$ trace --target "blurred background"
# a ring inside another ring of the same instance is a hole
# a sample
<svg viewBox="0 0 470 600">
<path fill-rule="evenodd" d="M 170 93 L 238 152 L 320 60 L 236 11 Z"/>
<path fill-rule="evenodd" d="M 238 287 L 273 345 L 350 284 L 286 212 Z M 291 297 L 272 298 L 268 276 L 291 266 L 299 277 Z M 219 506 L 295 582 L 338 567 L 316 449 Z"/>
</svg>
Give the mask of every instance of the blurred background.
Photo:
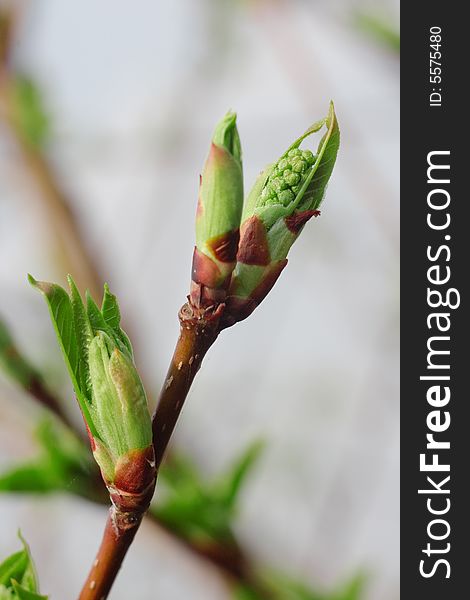
<svg viewBox="0 0 470 600">
<path fill-rule="evenodd" d="M 198 180 L 214 125 L 228 108 L 236 110 L 244 154 L 245 185 L 248 189 L 265 164 L 277 158 L 308 125 L 326 115 L 330 98 L 334 99 L 343 140 L 320 218 L 310 223 L 290 253 L 289 265 L 270 295 L 248 320 L 223 333 L 205 360 L 180 419 L 171 451 L 187 466 L 168 466 L 166 505 L 142 526 L 110 597 L 116 599 L 222 600 L 240 598 L 396 600 L 399 596 L 398 259 L 399 37 L 398 1 L 228 0 L 81 0 L 0 1 L 3 36 L 0 77 L 0 318 L 9 329 L 21 354 L 42 373 L 51 394 L 60 399 L 66 415 L 80 431 L 81 423 L 43 300 L 27 285 L 26 274 L 63 283 L 67 272 L 95 292 L 106 279 L 119 300 L 152 403 L 159 391 L 178 333 L 177 312 L 188 292 Z M 59 482 L 31 484 L 32 494 L 18 493 L 29 484 L 7 476 L 0 486 L 17 492 L 0 494 L 0 559 L 16 549 L 18 527 L 31 545 L 43 591 L 56 600 L 76 597 L 101 539 L 106 507 L 76 496 L 77 474 Z M 6 373 L 0 373 L 0 479 L 21 464 L 38 465 L 38 456 L 57 451 L 56 433 L 37 436 L 46 411 Z M 229 511 L 220 510 L 212 489 L 248 447 L 259 439 L 264 445 Z M 277 594 L 251 590 L 225 553 L 227 547 L 278 590 Z M 190 495 L 205 500 L 187 507 Z M 14 103 L 20 118 L 10 118 Z"/>
</svg>

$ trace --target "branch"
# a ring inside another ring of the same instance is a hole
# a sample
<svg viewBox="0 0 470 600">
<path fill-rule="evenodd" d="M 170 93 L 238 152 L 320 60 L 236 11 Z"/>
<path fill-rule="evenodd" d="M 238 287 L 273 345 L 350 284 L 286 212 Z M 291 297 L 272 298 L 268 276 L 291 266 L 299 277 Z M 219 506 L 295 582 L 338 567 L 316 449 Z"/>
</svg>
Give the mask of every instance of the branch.
<svg viewBox="0 0 470 600">
<path fill-rule="evenodd" d="M 129 516 L 118 513 L 114 505 L 110 510 L 105 529 L 101 545 L 91 570 L 80 594 L 79 600 L 98 600 L 107 598 L 108 594 L 121 566 L 127 551 L 133 540 L 141 521 L 134 522 L 132 518 L 129 521 Z"/>
<path fill-rule="evenodd" d="M 204 356 L 216 339 L 219 333 L 219 321 L 225 305 L 220 305 L 205 310 L 196 308 L 187 302 L 179 311 L 180 333 L 169 369 L 164 383 L 153 419 L 153 435 L 157 469 L 162 462 L 167 446 L 188 393 L 195 376 L 201 366 Z"/>
</svg>

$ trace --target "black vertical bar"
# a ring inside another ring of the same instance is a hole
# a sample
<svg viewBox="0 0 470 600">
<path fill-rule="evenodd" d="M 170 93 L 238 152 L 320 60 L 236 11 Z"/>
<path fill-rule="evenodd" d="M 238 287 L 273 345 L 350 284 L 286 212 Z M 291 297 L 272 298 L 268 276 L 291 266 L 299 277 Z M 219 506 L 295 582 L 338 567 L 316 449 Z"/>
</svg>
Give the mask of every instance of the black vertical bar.
<svg viewBox="0 0 470 600">
<path fill-rule="evenodd" d="M 401 460 L 401 598 L 413 600 L 448 600 L 470 598 L 470 590 L 467 581 L 470 575 L 470 397 L 465 377 L 470 371 L 468 284 L 470 276 L 470 194 L 465 181 L 470 168 L 464 164 L 470 154 L 468 138 L 467 93 L 470 28 L 463 15 L 463 4 L 431 0 L 424 3 L 402 3 L 401 46 L 401 332 L 402 348 L 401 417 L 402 437 Z M 425 462 L 429 464 L 436 453 L 439 465 L 450 465 L 449 472 L 420 470 L 420 454 L 425 454 Z M 431 386 L 441 386 L 430 400 L 442 399 L 447 386 L 450 392 L 449 403 L 432 406 L 426 397 Z M 455 308 L 443 306 L 431 307 L 429 303 L 439 304 L 439 295 L 434 293 L 428 302 L 428 288 L 448 297 Z M 435 441 L 450 442 L 450 448 L 427 449 L 427 434 L 432 434 Z M 450 152 L 432 155 L 431 161 L 451 168 L 430 170 L 430 183 L 427 175 L 429 152 Z M 428 368 L 428 342 L 433 350 L 449 350 L 450 354 L 431 355 L 431 365 L 450 368 Z M 420 380 L 421 377 L 449 376 L 449 380 Z M 434 226 L 442 226 L 450 219 L 449 227 L 435 229 L 427 222 L 428 216 Z M 432 35 L 440 35 L 439 49 L 432 48 L 436 39 Z M 450 274 L 449 282 L 433 283 L 429 279 L 442 281 Z M 448 207 L 440 209 L 428 205 L 445 205 L 450 198 Z M 435 51 L 441 53 L 435 55 L 435 63 L 430 62 Z M 441 426 L 442 432 L 432 431 Z M 445 316 L 430 317 L 433 313 Z"/>
</svg>

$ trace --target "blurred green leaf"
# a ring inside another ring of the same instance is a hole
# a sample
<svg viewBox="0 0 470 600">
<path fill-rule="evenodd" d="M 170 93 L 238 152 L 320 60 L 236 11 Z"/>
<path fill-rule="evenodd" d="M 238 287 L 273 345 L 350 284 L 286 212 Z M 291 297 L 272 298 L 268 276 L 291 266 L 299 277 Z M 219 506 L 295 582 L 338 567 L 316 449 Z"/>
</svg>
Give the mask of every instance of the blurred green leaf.
<svg viewBox="0 0 470 600">
<path fill-rule="evenodd" d="M 90 474 L 94 465 L 91 459 L 91 455 L 82 442 L 77 439 L 69 430 L 55 419 L 48 417 L 40 422 L 35 432 L 35 436 L 40 446 L 40 454 L 36 459 L 16 466 L 0 475 L 0 492 L 26 492 L 43 493 L 62 490 L 83 495 L 90 485 Z"/>
<path fill-rule="evenodd" d="M 12 92 L 14 116 L 20 129 L 22 134 L 28 143 L 35 147 L 41 147 L 46 141 L 50 131 L 50 122 L 45 110 L 41 92 L 37 85 L 30 78 L 19 75 L 14 79 Z"/>
<path fill-rule="evenodd" d="M 172 530 L 177 532 L 187 539 L 200 543 L 208 543 L 215 540 L 231 541 L 233 537 L 230 527 L 230 517 L 225 506 L 218 497 L 213 495 L 210 485 L 205 483 L 195 469 L 194 465 L 180 456 L 171 456 L 171 462 L 162 467 L 160 474 L 161 489 L 159 496 L 157 493 L 157 503 L 152 505 L 151 510 L 157 518 Z"/>
<path fill-rule="evenodd" d="M 19 352 L 15 344 L 7 325 L 0 318 L 0 369 L 4 371 L 7 375 L 23 387 L 27 388 L 32 380 L 36 378 L 40 380 L 40 375 L 34 368 Z"/>
<path fill-rule="evenodd" d="M 27 544 L 19 533 L 19 536 L 23 544 L 23 549 L 11 555 L 0 564 L 0 600 L 47 600 L 47 597 L 38 594 L 38 584 L 33 562 Z"/>
<path fill-rule="evenodd" d="M 235 509 L 239 496 L 241 490 L 246 479 L 258 460 L 265 445 L 263 441 L 259 440 L 251 444 L 246 450 L 234 463 L 227 473 L 220 475 L 215 482 L 214 487 L 215 493 L 219 495 L 220 501 L 229 509 Z"/>
<path fill-rule="evenodd" d="M 364 578 L 362 574 L 355 577 L 344 585 L 331 592 L 322 592 L 313 589 L 308 585 L 283 574 L 271 571 L 260 576 L 256 589 L 248 587 L 250 585 L 237 586 L 233 592 L 233 596 L 234 600 L 265 600 L 266 596 L 272 600 L 361 600 L 364 584 Z"/>
<path fill-rule="evenodd" d="M 400 35 L 397 29 L 390 23 L 389 19 L 379 15 L 371 13 L 358 12 L 354 15 L 354 19 L 356 26 L 369 36 L 373 38 L 381 44 L 398 53 L 400 50 Z"/>
<path fill-rule="evenodd" d="M 230 545 L 235 543 L 231 525 L 242 486 L 260 453 L 262 445 L 258 441 L 247 449 L 228 471 L 209 481 L 205 480 L 191 461 L 179 455 L 173 455 L 162 467 L 160 474 L 160 491 L 151 507 L 152 513 L 169 528 L 190 541 L 200 544 L 221 543 Z"/>
<path fill-rule="evenodd" d="M 360 600 L 363 594 L 366 579 L 363 573 L 358 573 L 351 581 L 347 582 L 345 586 L 343 586 L 334 598 L 334 600 Z"/>
<path fill-rule="evenodd" d="M 232 596 L 234 600 L 264 600 L 257 591 L 254 590 L 245 585 L 240 585 L 233 588 Z"/>
</svg>

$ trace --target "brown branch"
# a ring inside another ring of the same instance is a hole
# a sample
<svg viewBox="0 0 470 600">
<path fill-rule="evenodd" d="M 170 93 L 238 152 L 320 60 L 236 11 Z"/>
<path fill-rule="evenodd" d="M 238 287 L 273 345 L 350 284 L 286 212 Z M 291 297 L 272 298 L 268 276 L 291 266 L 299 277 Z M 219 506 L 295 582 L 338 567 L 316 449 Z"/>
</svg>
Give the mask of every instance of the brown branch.
<svg viewBox="0 0 470 600">
<path fill-rule="evenodd" d="M 180 328 L 180 333 L 174 353 L 153 419 L 153 435 L 157 468 L 160 466 L 177 420 L 194 378 L 200 367 L 205 354 L 217 338 L 219 331 L 219 322 L 224 306 L 219 304 L 217 308 L 203 309 L 197 309 L 187 302 L 179 312 Z"/>
<path fill-rule="evenodd" d="M 78 600 L 103 600 L 107 597 L 124 559 L 126 553 L 133 540 L 143 515 L 136 521 L 137 516 L 121 513 L 113 506 L 110 510 L 100 548 L 80 595 Z"/>
</svg>

